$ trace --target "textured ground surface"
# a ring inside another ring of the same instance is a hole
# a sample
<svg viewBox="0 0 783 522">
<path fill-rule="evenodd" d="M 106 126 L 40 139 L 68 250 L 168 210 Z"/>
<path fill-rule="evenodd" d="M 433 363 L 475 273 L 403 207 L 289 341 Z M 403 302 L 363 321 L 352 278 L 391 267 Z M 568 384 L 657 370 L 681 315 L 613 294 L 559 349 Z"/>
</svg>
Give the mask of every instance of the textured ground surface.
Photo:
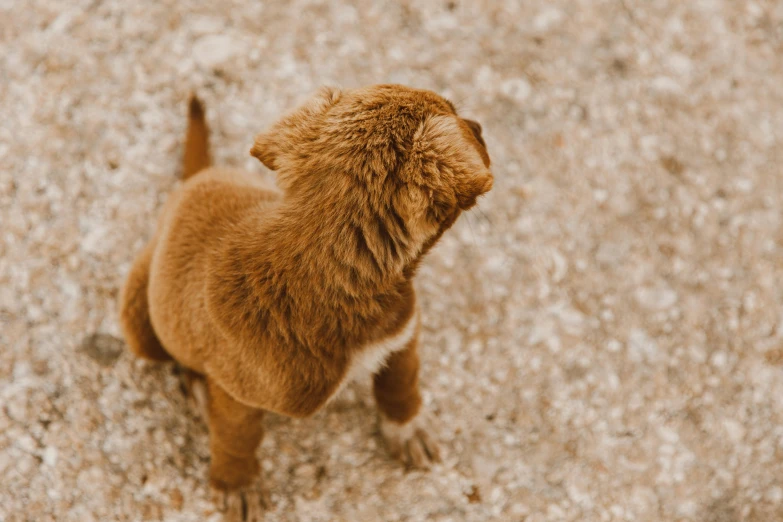
<svg viewBox="0 0 783 522">
<path fill-rule="evenodd" d="M 185 404 L 172 368 L 133 361 L 118 337 L 115 299 L 130 261 L 148 236 L 157 210 L 176 181 L 187 93 L 195 87 L 207 101 L 218 160 L 266 172 L 247 154 L 253 135 L 322 83 L 352 86 L 385 81 L 432 88 L 450 97 L 484 126 L 497 177 L 494 191 L 444 239 L 426 263 L 417 284 L 423 308 L 423 381 L 426 402 L 435 413 L 448 458 L 431 473 L 406 472 L 387 458 L 376 434 L 374 411 L 363 386 L 355 386 L 329 410 L 303 422 L 271 417 L 262 449 L 265 475 L 277 504 L 270 521 L 774 521 L 783 516 L 783 1 L 557 0 L 490 2 L 381 2 L 356 8 L 346 2 L 0 1 L 0 521 L 218 520 L 204 485 L 208 462 L 206 429 Z"/>
</svg>

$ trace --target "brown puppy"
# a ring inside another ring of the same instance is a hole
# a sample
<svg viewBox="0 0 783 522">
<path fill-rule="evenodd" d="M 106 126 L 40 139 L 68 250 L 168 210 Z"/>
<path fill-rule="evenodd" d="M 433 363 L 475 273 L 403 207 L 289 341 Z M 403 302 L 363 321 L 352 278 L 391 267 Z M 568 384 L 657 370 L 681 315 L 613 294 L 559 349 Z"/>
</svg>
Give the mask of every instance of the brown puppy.
<svg viewBox="0 0 783 522">
<path fill-rule="evenodd" d="M 321 89 L 311 100 L 256 137 L 251 153 L 277 174 L 280 191 L 265 185 L 256 174 L 209 167 L 208 132 L 200 102 L 192 100 L 184 166 L 185 183 L 167 201 L 155 235 L 135 261 L 121 296 L 121 324 L 130 348 L 136 355 L 153 360 L 174 360 L 206 377 L 206 388 L 197 388 L 195 395 L 205 398 L 210 434 L 212 485 L 237 499 L 260 471 L 255 454 L 263 433 L 261 422 L 265 410 L 299 418 L 315 414 L 349 381 L 364 371 L 372 373 L 382 432 L 392 452 L 413 466 L 425 467 L 439 455 L 420 410 L 417 345 L 419 322 L 412 280 L 420 260 L 443 233 L 493 185 L 489 157 L 477 123 L 457 117 L 453 104 L 433 93 L 390 84 L 352 90 Z M 260 509 L 258 493 L 243 499 L 248 513 Z"/>
</svg>

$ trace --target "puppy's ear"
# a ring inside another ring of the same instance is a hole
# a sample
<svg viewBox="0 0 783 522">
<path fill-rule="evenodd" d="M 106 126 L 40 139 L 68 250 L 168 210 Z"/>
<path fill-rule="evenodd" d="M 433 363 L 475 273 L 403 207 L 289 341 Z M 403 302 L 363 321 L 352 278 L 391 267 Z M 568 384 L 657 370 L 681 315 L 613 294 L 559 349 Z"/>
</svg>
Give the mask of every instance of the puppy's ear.
<svg viewBox="0 0 783 522">
<path fill-rule="evenodd" d="M 479 153 L 485 166 L 490 167 L 490 159 L 482 133 L 482 127 L 478 122 L 467 119 L 463 119 L 460 121 L 464 124 L 463 133 L 466 126 L 470 133 L 471 134 L 465 133 L 466 138 L 470 141 L 471 135 L 475 142 L 474 145 Z"/>
<path fill-rule="evenodd" d="M 438 115 L 430 118 L 422 123 L 415 134 L 408 164 L 407 177 L 404 181 L 416 183 L 427 189 L 430 195 L 429 211 L 435 220 L 442 222 L 452 219 L 458 210 L 467 210 L 475 204 L 477 198 L 491 189 L 494 179 L 488 167 L 490 160 L 485 148 L 475 136 L 468 123 L 451 115 Z M 480 139 L 480 126 L 477 131 Z"/>
<path fill-rule="evenodd" d="M 270 170 L 279 170 L 288 159 L 295 157 L 300 148 L 305 144 L 317 138 L 317 130 L 322 118 L 328 111 L 340 98 L 340 90 L 323 86 L 310 99 L 297 109 L 285 116 L 266 131 L 257 135 L 253 146 L 250 151 L 251 155 L 257 158 Z"/>
</svg>

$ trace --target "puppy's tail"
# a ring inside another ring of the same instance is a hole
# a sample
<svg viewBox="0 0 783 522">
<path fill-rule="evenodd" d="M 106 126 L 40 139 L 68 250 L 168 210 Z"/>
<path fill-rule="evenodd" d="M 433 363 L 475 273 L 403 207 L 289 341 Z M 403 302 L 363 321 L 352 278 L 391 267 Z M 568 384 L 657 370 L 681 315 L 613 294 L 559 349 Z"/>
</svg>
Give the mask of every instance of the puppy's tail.
<svg viewBox="0 0 783 522">
<path fill-rule="evenodd" d="M 189 105 L 188 125 L 185 142 L 183 164 L 183 173 L 182 178 L 185 180 L 191 177 L 200 171 L 210 166 L 212 162 L 209 147 L 209 130 L 205 118 L 204 106 L 200 100 L 195 94 L 191 94 Z"/>
</svg>

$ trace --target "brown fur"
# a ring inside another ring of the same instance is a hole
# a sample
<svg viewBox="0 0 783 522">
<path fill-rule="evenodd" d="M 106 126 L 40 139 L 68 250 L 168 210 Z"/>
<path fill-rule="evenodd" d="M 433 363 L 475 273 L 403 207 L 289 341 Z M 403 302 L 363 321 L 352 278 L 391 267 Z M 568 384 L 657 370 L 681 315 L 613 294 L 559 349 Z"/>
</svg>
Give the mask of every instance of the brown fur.
<svg viewBox="0 0 783 522">
<path fill-rule="evenodd" d="M 418 387 L 418 379 L 419 359 L 417 351 L 417 341 L 415 337 L 404 350 L 391 354 L 387 360 L 384 368 L 374 376 L 373 383 L 374 396 L 379 407 L 386 417 L 398 423 L 403 423 L 417 414 L 421 406 L 421 398 Z"/>
<path fill-rule="evenodd" d="M 171 360 L 171 356 L 166 351 L 160 343 L 152 326 L 149 315 L 149 307 L 147 295 L 150 265 L 155 245 L 155 241 L 150 241 L 134 261 L 126 282 L 120 294 L 120 324 L 130 349 L 135 355 L 156 361 L 164 361 Z"/>
<path fill-rule="evenodd" d="M 246 485 L 259 469 L 253 453 L 261 438 L 260 418 L 264 410 L 295 417 L 310 416 L 324 405 L 345 378 L 352 361 L 366 346 L 401 331 L 416 311 L 412 279 L 423 256 L 458 216 L 493 186 L 488 156 L 479 124 L 459 118 L 451 104 L 434 93 L 393 85 L 381 85 L 353 90 L 322 89 L 312 99 L 256 138 L 251 153 L 276 173 L 282 193 L 250 173 L 209 167 L 190 179 L 168 199 L 154 239 L 135 262 L 122 294 L 121 321 L 130 347 L 137 355 L 161 361 L 169 355 L 187 367 L 208 377 L 213 485 L 229 489 Z M 393 353 L 374 379 L 374 393 L 383 416 L 403 424 L 419 412 L 421 400 L 418 390 L 418 360 L 415 337 L 404 350 Z M 186 179 L 210 163 L 202 107 L 196 99 L 191 105 L 183 174 Z"/>
</svg>

